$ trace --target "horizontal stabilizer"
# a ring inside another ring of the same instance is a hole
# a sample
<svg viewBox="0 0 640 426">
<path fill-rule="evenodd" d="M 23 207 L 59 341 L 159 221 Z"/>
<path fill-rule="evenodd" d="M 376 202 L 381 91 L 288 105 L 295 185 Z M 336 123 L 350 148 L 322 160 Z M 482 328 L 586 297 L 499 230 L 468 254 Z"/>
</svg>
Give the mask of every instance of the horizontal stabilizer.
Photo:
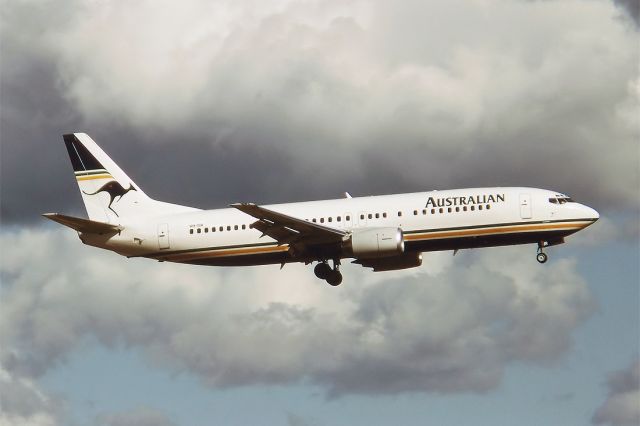
<svg viewBox="0 0 640 426">
<path fill-rule="evenodd" d="M 46 213 L 42 215 L 51 220 L 73 229 L 79 232 L 84 233 L 101 234 L 118 233 L 124 229 L 122 226 L 80 218 L 54 213 Z"/>
</svg>

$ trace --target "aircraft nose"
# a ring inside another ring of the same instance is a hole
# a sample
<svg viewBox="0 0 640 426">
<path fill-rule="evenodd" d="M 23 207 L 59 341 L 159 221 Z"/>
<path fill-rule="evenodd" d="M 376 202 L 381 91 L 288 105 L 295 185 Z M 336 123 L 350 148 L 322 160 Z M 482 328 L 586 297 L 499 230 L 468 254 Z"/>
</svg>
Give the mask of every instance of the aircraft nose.
<svg viewBox="0 0 640 426">
<path fill-rule="evenodd" d="M 598 220 L 600 216 L 598 212 L 594 209 L 588 206 L 584 205 L 582 205 L 583 211 L 584 209 L 585 218 L 591 219 L 594 222 Z"/>
</svg>

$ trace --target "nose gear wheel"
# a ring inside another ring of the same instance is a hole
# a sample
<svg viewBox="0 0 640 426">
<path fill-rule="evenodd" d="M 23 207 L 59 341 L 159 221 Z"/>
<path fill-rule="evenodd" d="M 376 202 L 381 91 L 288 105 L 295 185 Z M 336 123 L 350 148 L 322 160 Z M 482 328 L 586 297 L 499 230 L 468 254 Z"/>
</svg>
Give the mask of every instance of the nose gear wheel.
<svg viewBox="0 0 640 426">
<path fill-rule="evenodd" d="M 544 247 L 546 246 L 546 242 L 541 240 L 538 244 L 538 251 L 536 256 L 536 260 L 540 263 L 543 264 L 547 262 L 548 258 L 547 254 L 543 252 Z"/>
</svg>

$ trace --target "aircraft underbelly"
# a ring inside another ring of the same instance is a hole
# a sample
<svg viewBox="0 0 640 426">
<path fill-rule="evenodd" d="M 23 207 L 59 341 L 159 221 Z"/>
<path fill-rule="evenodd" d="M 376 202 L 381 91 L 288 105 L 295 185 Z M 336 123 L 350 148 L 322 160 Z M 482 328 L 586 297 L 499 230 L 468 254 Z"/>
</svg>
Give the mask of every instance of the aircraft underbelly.
<svg viewBox="0 0 640 426">
<path fill-rule="evenodd" d="M 543 240 L 558 240 L 577 231 L 556 230 L 554 231 L 522 232 L 476 236 L 453 237 L 438 239 L 409 241 L 405 243 L 407 251 L 419 251 L 423 252 L 449 250 L 477 248 L 514 245 L 536 243 Z"/>
</svg>

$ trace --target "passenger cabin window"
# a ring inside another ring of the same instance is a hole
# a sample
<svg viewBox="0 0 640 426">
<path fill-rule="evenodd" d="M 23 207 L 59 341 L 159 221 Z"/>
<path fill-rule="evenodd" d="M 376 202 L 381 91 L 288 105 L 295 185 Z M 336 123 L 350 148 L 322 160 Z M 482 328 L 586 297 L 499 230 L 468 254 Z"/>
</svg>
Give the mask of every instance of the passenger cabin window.
<svg viewBox="0 0 640 426">
<path fill-rule="evenodd" d="M 234 228 L 234 230 L 238 230 L 238 225 L 235 225 Z"/>
<path fill-rule="evenodd" d="M 223 232 L 224 228 L 223 226 L 220 226 L 219 229 L 220 232 Z"/>
<path fill-rule="evenodd" d="M 201 233 L 201 229 L 199 227 L 197 230 L 197 233 Z"/>
<path fill-rule="evenodd" d="M 227 231 L 231 231 L 231 226 L 227 226 Z"/>
<path fill-rule="evenodd" d="M 320 218 L 320 223 L 324 223 L 324 218 Z"/>
<path fill-rule="evenodd" d="M 332 217 L 329 217 L 328 220 L 328 222 L 332 222 Z"/>
<path fill-rule="evenodd" d="M 486 210 L 489 210 L 491 207 L 491 205 L 487 205 L 486 208 Z"/>
<path fill-rule="evenodd" d="M 399 210 L 397 214 L 399 218 L 400 217 L 402 216 L 402 212 L 400 211 Z"/>
<path fill-rule="evenodd" d="M 383 218 L 387 218 L 387 214 L 385 211 L 383 214 Z"/>
<path fill-rule="evenodd" d="M 376 219 L 379 219 L 380 216 L 379 213 L 376 213 L 375 216 Z"/>
<path fill-rule="evenodd" d="M 345 219 L 346 221 L 350 221 L 350 217 L 348 214 Z"/>
<path fill-rule="evenodd" d="M 368 214 L 368 219 L 372 219 L 373 215 L 372 214 Z"/>
<path fill-rule="evenodd" d="M 361 220 L 364 220 L 365 216 L 364 214 L 361 214 L 360 217 Z"/>
<path fill-rule="evenodd" d="M 246 225 L 244 223 L 242 226 L 243 231 L 244 230 L 246 229 Z"/>
<path fill-rule="evenodd" d="M 341 222 L 341 216 L 337 216 L 337 222 Z"/>
<path fill-rule="evenodd" d="M 415 209 L 413 212 L 414 215 L 417 215 L 418 213 L 417 209 L 416 211 Z"/>
<path fill-rule="evenodd" d="M 189 231 L 190 234 L 193 234 L 194 232 L 193 228 L 192 230 L 191 228 Z"/>
</svg>

